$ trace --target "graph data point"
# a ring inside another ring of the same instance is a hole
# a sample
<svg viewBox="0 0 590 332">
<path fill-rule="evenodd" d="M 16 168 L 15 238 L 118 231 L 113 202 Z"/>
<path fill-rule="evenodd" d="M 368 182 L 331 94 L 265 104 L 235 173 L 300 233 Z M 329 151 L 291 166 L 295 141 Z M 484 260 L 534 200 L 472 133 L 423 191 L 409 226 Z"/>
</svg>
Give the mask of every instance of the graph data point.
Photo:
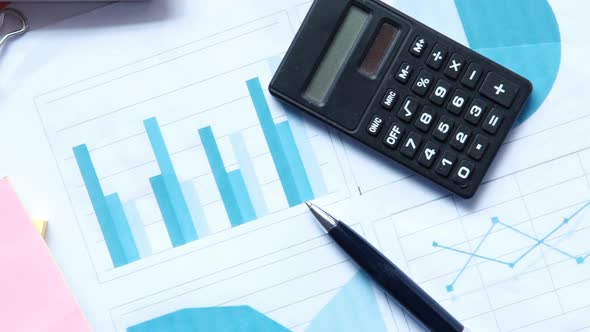
<svg viewBox="0 0 590 332">
<path fill-rule="evenodd" d="M 583 264 L 585 260 L 584 261 L 584 257 L 576 257 L 576 263 L 579 264 Z"/>
<path fill-rule="evenodd" d="M 438 247 L 438 243 L 435 241 L 433 242 L 432 243 L 433 248 L 434 247 Z"/>
<path fill-rule="evenodd" d="M 566 224 L 569 222 L 569 218 L 564 218 L 563 223 Z"/>
<path fill-rule="evenodd" d="M 492 219 L 491 219 L 493 224 L 496 224 L 500 222 L 499 218 L 497 217 L 492 217 Z"/>
<path fill-rule="evenodd" d="M 454 291 L 454 286 L 452 285 L 447 285 L 446 288 L 447 292 L 451 292 Z"/>
<path fill-rule="evenodd" d="M 507 265 L 511 268 L 514 268 L 515 264 L 514 263 L 510 263 Z"/>
</svg>

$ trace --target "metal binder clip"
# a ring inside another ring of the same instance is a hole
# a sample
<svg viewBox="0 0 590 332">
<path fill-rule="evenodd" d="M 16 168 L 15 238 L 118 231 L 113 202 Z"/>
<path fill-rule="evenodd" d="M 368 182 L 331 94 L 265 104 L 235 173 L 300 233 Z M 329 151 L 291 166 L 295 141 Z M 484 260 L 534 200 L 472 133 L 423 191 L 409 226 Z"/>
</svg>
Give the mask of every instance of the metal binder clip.
<svg viewBox="0 0 590 332">
<path fill-rule="evenodd" d="M 4 26 L 5 19 L 7 15 L 11 15 L 15 17 L 20 21 L 21 27 L 17 30 L 12 31 L 1 37 L 0 42 L 0 47 L 8 40 L 24 33 L 28 30 L 29 26 L 28 22 L 26 18 L 23 13 L 18 10 L 11 8 L 6 8 L 1 10 L 0 11 L 0 27 Z"/>
</svg>

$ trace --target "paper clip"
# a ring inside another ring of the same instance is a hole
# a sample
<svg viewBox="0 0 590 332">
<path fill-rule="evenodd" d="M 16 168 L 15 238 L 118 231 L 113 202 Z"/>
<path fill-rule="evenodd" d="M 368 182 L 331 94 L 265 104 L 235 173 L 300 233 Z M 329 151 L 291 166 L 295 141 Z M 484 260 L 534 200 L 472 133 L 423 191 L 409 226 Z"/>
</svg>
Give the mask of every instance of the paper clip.
<svg viewBox="0 0 590 332">
<path fill-rule="evenodd" d="M 5 19 L 7 15 L 11 15 L 17 18 L 21 22 L 21 27 L 17 30 L 12 31 L 4 35 L 0 40 L 0 47 L 8 40 L 24 33 L 29 29 L 29 25 L 27 19 L 21 11 L 11 8 L 6 8 L 1 10 L 0 11 L 0 27 L 4 26 Z"/>
</svg>

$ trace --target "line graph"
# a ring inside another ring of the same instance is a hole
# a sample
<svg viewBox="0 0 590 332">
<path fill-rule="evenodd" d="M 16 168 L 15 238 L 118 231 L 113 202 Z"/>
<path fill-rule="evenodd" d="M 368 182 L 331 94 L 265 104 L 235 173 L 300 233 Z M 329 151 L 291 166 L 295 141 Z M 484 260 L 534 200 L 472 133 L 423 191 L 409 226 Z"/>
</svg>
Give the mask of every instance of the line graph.
<svg viewBox="0 0 590 332">
<path fill-rule="evenodd" d="M 431 243 L 433 247 L 442 249 L 468 256 L 467 260 L 454 278 L 451 283 L 446 286 L 446 290 L 450 292 L 454 291 L 456 284 L 474 258 L 478 258 L 484 260 L 504 265 L 512 269 L 520 262 L 538 247 L 544 246 L 568 258 L 573 260 L 578 264 L 583 264 L 590 256 L 590 252 L 576 255 L 571 254 L 547 242 L 547 240 L 565 226 L 570 224 L 571 221 L 582 212 L 590 207 L 590 202 L 587 202 L 568 216 L 563 218 L 561 222 L 544 236 L 539 239 L 518 229 L 511 225 L 501 221 L 498 217 L 491 217 L 491 224 L 488 229 L 472 252 L 459 249 L 441 244 L 435 241 Z M 495 229 L 500 226 L 518 234 L 532 241 L 532 245 L 515 259 L 511 261 L 486 256 L 479 253 L 481 248 L 486 241 Z"/>
</svg>

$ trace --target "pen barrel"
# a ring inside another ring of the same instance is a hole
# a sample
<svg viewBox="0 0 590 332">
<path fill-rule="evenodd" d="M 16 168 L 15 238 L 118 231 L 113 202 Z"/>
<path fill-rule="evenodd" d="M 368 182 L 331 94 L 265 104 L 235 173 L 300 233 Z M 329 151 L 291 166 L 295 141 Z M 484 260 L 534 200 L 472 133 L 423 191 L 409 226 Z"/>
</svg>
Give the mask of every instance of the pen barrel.
<svg viewBox="0 0 590 332">
<path fill-rule="evenodd" d="M 400 269 L 357 233 L 342 222 L 338 222 L 338 226 L 330 230 L 329 234 L 356 263 L 371 276 L 374 281 L 378 284 L 409 312 L 417 318 L 426 327 L 432 331 L 443 332 L 449 331 L 454 332 L 464 331 L 464 326 L 458 321 L 411 279 Z"/>
</svg>

